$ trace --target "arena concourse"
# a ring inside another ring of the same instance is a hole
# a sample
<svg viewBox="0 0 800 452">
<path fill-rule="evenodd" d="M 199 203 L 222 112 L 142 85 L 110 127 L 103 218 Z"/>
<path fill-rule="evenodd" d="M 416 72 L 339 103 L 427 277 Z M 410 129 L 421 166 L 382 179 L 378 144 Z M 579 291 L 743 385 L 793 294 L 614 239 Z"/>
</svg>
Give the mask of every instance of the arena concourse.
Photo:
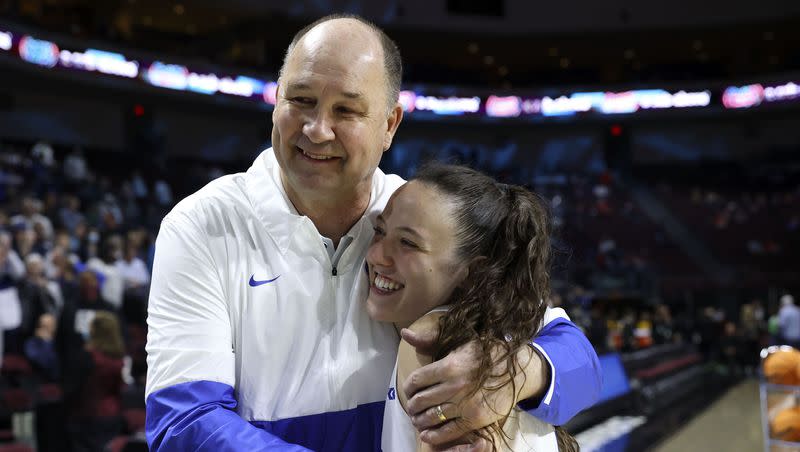
<svg viewBox="0 0 800 452">
<path fill-rule="evenodd" d="M 292 34 L 314 19 L 335 12 L 357 13 L 375 22 L 397 41 L 403 57 L 403 123 L 380 168 L 407 178 L 429 159 L 471 165 L 507 183 L 524 185 L 547 199 L 553 219 L 555 252 L 551 306 L 564 308 L 599 354 L 604 380 L 601 400 L 564 425 L 585 451 L 800 451 L 800 411 L 795 410 L 797 356 L 775 357 L 767 379 L 761 364 L 782 345 L 798 345 L 786 333 L 784 313 L 800 302 L 800 17 L 800 3 L 786 0 L 678 2 L 663 5 L 575 0 L 546 6 L 521 0 L 456 1 L 173 1 L 0 0 L 0 435 L 0 451 L 68 451 L 66 437 L 89 429 L 109 432 L 108 452 L 144 450 L 147 307 L 155 238 L 162 218 L 178 201 L 222 175 L 246 170 L 261 151 L 268 148 L 278 69 Z M 117 354 L 111 378 L 100 377 L 84 351 L 86 341 L 106 341 Z M 98 415 L 97 425 L 78 425 L 69 420 L 82 411 Z M 89 328 L 95 318 L 107 319 L 111 332 Z"/>
</svg>

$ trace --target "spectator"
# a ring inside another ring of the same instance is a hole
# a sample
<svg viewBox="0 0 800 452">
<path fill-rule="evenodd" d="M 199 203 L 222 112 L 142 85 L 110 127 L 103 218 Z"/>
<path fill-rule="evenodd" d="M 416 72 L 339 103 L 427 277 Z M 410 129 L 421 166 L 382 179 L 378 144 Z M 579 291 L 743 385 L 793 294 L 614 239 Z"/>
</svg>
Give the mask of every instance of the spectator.
<svg viewBox="0 0 800 452">
<path fill-rule="evenodd" d="M 148 194 L 148 188 L 146 183 L 144 179 L 141 174 L 138 170 L 133 173 L 131 181 L 131 186 L 133 193 L 135 197 L 138 201 L 143 201 L 147 198 Z"/>
<path fill-rule="evenodd" d="M 67 195 L 64 200 L 64 206 L 59 211 L 59 219 L 61 226 L 67 229 L 70 233 L 74 233 L 80 223 L 84 221 L 84 216 L 81 212 L 81 203 L 79 197 L 72 195 Z"/>
<path fill-rule="evenodd" d="M 108 236 L 104 244 L 104 251 L 101 258 L 94 257 L 87 261 L 87 268 L 88 268 L 102 275 L 101 294 L 102 298 L 113 306 L 117 311 L 122 305 L 125 287 L 124 279 L 115 263 L 123 257 L 123 242 L 121 237 L 117 235 Z"/>
<path fill-rule="evenodd" d="M 778 315 L 779 319 L 779 325 L 780 337 L 784 344 L 792 346 L 796 348 L 800 348 L 800 309 L 795 304 L 793 296 L 789 294 L 786 294 L 781 297 L 781 308 Z"/>
<path fill-rule="evenodd" d="M 20 223 L 15 226 L 16 233 L 15 234 L 15 249 L 20 258 L 24 260 L 28 255 L 33 253 L 42 254 L 44 250 L 40 249 L 37 245 L 37 234 L 32 228 L 23 223 Z"/>
<path fill-rule="evenodd" d="M 66 179 L 70 184 L 77 185 L 85 181 L 88 177 L 88 168 L 82 150 L 77 146 L 73 149 L 72 153 L 67 156 L 64 161 L 64 175 Z"/>
<path fill-rule="evenodd" d="M 40 316 L 38 320 L 38 324 L 33 337 L 28 338 L 25 342 L 24 349 L 25 355 L 42 378 L 48 381 L 57 381 L 59 377 L 59 362 L 55 351 L 54 342 L 56 331 L 56 317 L 48 312 Z"/>
<path fill-rule="evenodd" d="M 125 290 L 139 289 L 145 286 L 149 283 L 150 277 L 149 272 L 143 260 L 137 256 L 137 249 L 130 244 L 126 249 L 124 258 L 120 258 L 116 260 L 115 265 L 116 269 L 123 279 Z"/>
<path fill-rule="evenodd" d="M 745 356 L 742 356 L 743 350 L 742 351 L 743 341 L 737 329 L 735 322 L 727 321 L 724 325 L 723 333 L 720 339 L 721 362 L 725 365 L 730 375 L 736 376 L 740 376 L 742 372 L 742 360 Z"/>
<path fill-rule="evenodd" d="M 25 274 L 25 266 L 22 260 L 12 247 L 12 243 L 11 236 L 8 232 L 0 231 L 0 286 L 7 286 L 22 279 Z"/>
<path fill-rule="evenodd" d="M 657 345 L 672 343 L 674 340 L 675 329 L 669 306 L 661 304 L 656 307 L 653 330 L 654 341 Z"/>
<path fill-rule="evenodd" d="M 173 198 L 172 191 L 168 183 L 164 179 L 160 179 L 155 182 L 154 189 L 155 199 L 158 205 L 162 207 L 168 207 L 172 206 L 173 202 Z"/>
<path fill-rule="evenodd" d="M 51 238 L 53 231 L 52 222 L 45 216 L 41 214 L 42 207 L 42 202 L 30 196 L 25 196 L 22 200 L 21 213 L 12 217 L 10 220 L 11 225 L 18 227 L 22 226 L 26 229 L 33 229 L 35 225 L 40 224 L 44 235 L 42 239 L 47 239 Z"/>
<path fill-rule="evenodd" d="M 102 451 L 109 442 L 121 432 L 121 396 L 123 385 L 122 375 L 124 350 L 118 319 L 112 314 L 107 312 L 98 312 L 90 324 L 89 338 L 85 347 L 70 366 L 74 384 L 65 389 L 65 402 L 67 410 L 67 429 L 72 452 L 93 452 Z"/>
<path fill-rule="evenodd" d="M 19 289 L 21 304 L 23 315 L 22 326 L 25 337 L 31 335 L 40 316 L 45 313 L 57 314 L 63 305 L 63 300 L 58 284 L 46 278 L 44 272 L 44 259 L 38 254 L 33 253 L 25 259 L 26 269 L 26 275 Z"/>
</svg>

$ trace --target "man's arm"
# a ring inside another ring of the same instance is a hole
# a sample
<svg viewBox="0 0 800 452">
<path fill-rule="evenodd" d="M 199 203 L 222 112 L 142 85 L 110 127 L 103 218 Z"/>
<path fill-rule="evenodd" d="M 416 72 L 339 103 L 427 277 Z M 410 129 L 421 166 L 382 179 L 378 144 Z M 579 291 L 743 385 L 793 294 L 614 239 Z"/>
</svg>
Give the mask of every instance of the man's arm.
<svg viewBox="0 0 800 452">
<path fill-rule="evenodd" d="M 149 328 L 147 345 L 146 436 L 150 451 L 206 450 L 211 451 L 307 451 L 299 446 L 291 445 L 245 421 L 234 411 L 238 403 L 234 396 L 235 368 L 231 325 L 219 272 L 220 264 L 214 261 L 207 247 L 209 238 L 189 217 L 172 214 L 162 222 L 157 240 L 147 320 Z"/>
<path fill-rule="evenodd" d="M 543 421 L 555 425 L 563 425 L 581 411 L 593 405 L 599 398 L 602 382 L 602 376 L 597 355 L 589 341 L 576 325 L 567 319 L 559 317 L 546 324 L 532 343 L 538 353 L 539 359 L 531 360 L 530 366 L 541 365 L 541 357 L 545 359 L 550 369 L 550 380 L 544 384 L 546 389 L 541 397 L 522 401 L 518 406 Z"/>
<path fill-rule="evenodd" d="M 510 390 L 493 392 L 485 401 L 485 393 L 480 391 L 470 398 L 465 397 L 468 388 L 472 386 L 472 374 L 479 361 L 468 345 L 460 347 L 444 358 L 413 372 L 403 383 L 403 389 L 409 397 L 407 410 L 415 427 L 422 432 L 421 440 L 434 444 L 444 444 L 466 434 L 464 427 L 480 428 L 495 422 L 509 405 L 520 399 L 526 399 L 534 394 L 542 394 L 535 399 L 525 400 L 518 405 L 546 423 L 561 425 L 582 410 L 596 402 L 599 396 L 602 377 L 596 353 L 586 338 L 561 309 L 547 309 L 545 325 L 532 343 L 538 353 L 526 353 L 525 362 L 520 362 L 526 376 L 540 381 L 527 380 L 518 399 Z M 405 328 L 401 333 L 404 340 L 419 350 L 432 346 L 436 336 L 435 331 L 417 335 Z M 458 408 L 448 418 L 460 417 L 461 423 L 448 422 L 441 425 L 436 415 L 435 406 L 440 405 Z M 547 360 L 550 369 L 542 366 L 541 356 Z M 487 406 L 486 400 L 493 406 Z"/>
</svg>

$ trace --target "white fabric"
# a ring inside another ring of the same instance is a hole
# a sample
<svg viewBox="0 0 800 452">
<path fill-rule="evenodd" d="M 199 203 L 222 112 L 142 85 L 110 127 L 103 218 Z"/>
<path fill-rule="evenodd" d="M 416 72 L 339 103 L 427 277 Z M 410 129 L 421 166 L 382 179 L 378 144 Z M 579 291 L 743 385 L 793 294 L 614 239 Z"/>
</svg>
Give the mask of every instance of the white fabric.
<svg viewBox="0 0 800 452">
<path fill-rule="evenodd" d="M 507 436 L 509 448 L 501 442 L 497 445 L 502 450 L 548 452 L 558 452 L 557 440 L 553 426 L 545 423 L 519 408 L 515 408 L 504 425 L 503 430 Z M 404 452 L 416 450 L 416 430 L 402 406 L 397 395 L 398 388 L 397 381 L 397 361 L 391 376 L 385 405 L 381 444 L 382 452 Z M 543 320 L 543 326 L 558 318 L 570 319 L 562 308 L 552 308 L 548 307 Z M 549 403 L 554 385 L 555 372 L 549 356 L 537 344 L 533 344 L 539 351 L 543 353 L 551 368 L 551 378 L 550 389 L 542 403 Z M 428 313 L 446 311 L 447 307 L 443 306 L 434 309 Z"/>
<path fill-rule="evenodd" d="M 120 259 L 115 262 L 115 266 L 118 272 L 122 277 L 126 288 L 138 285 L 144 285 L 148 283 L 150 279 L 150 275 L 145 263 L 139 257 L 134 257 L 130 262 L 124 259 Z"/>
<path fill-rule="evenodd" d="M 372 321 L 363 307 L 369 284 L 364 269 L 364 256 L 371 240 L 374 217 L 382 211 L 390 195 L 404 182 L 398 176 L 387 176 L 377 169 L 367 212 L 347 234 L 354 239 L 339 257 L 336 276 L 332 276 L 332 260 L 310 218 L 298 215 L 283 191 L 277 162 L 271 149 L 263 152 L 247 172 L 220 177 L 179 203 L 163 220 L 157 240 L 149 303 L 147 357 L 148 369 L 146 394 L 183 382 L 204 380 L 226 383 L 236 389 L 239 416 L 248 421 L 269 421 L 347 409 L 384 399 L 398 343 L 393 326 Z M 250 281 L 263 283 L 252 287 Z"/>
<path fill-rule="evenodd" d="M 22 317 L 22 314 L 18 292 L 15 287 L 10 287 L 0 290 L 0 336 L 3 330 L 11 330 L 20 326 Z"/>
<path fill-rule="evenodd" d="M 25 264 L 19 256 L 13 249 L 9 249 L 4 269 L 0 269 L 0 274 L 9 274 L 14 281 L 18 281 L 24 277 L 26 273 Z"/>
<path fill-rule="evenodd" d="M 124 294 L 124 281 L 122 276 L 115 265 L 106 264 L 104 261 L 98 258 L 90 258 L 86 265 L 88 269 L 101 273 L 105 278 L 102 283 L 100 294 L 103 299 L 117 309 L 122 306 Z"/>
</svg>

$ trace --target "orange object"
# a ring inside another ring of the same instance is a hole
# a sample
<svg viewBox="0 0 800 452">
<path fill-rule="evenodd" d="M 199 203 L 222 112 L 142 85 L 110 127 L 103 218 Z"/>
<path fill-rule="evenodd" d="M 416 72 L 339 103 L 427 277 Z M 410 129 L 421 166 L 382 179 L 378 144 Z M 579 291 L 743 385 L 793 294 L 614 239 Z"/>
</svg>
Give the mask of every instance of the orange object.
<svg viewBox="0 0 800 452">
<path fill-rule="evenodd" d="M 768 355 L 763 362 L 763 371 L 767 380 L 772 383 L 786 385 L 796 385 L 800 384 L 800 375 L 797 373 L 800 369 L 800 351 L 794 349 L 782 348 Z"/>
<path fill-rule="evenodd" d="M 793 407 L 778 412 L 770 423 L 772 437 L 776 439 L 795 442 L 800 441 L 800 407 Z"/>
</svg>

